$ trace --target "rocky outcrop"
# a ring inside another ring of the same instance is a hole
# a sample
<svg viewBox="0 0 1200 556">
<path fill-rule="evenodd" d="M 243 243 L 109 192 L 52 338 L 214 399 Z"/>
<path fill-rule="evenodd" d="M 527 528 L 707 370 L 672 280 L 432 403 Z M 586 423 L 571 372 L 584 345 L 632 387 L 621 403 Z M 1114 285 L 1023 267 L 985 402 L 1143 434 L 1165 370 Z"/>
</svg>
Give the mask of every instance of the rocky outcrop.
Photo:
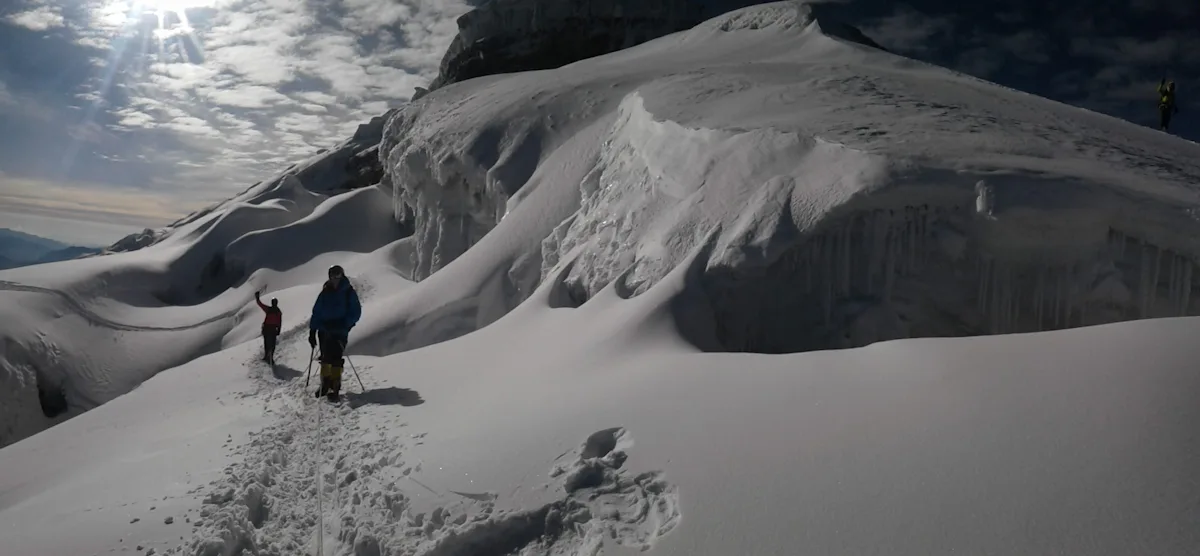
<svg viewBox="0 0 1200 556">
<path fill-rule="evenodd" d="M 581 60 L 617 51 L 675 32 L 687 29 L 714 15 L 735 8 L 758 3 L 752 0 L 719 1 L 679 0 L 491 0 L 457 19 L 459 31 L 442 60 L 439 75 L 428 89 L 418 88 L 413 100 L 446 85 L 487 75 L 557 68 Z"/>
<path fill-rule="evenodd" d="M 672 33 L 691 28 L 704 21 L 724 13 L 765 2 L 765 0 L 489 0 L 477 8 L 459 17 L 457 21 L 459 31 L 442 59 L 439 74 L 429 87 L 416 87 L 412 99 L 416 100 L 446 85 L 488 75 L 550 69 L 620 50 Z M 830 36 L 883 48 L 854 28 L 840 23 L 822 28 Z M 826 11 L 837 10 L 835 5 L 812 4 L 809 9 Z"/>
<path fill-rule="evenodd" d="M 393 113 L 389 111 L 383 115 L 373 118 L 368 123 L 360 125 L 348 145 L 354 146 L 349 151 L 350 156 L 344 163 L 345 178 L 341 184 L 340 189 L 351 190 L 374 185 L 380 183 L 384 174 L 382 163 L 379 156 L 379 145 L 387 119 Z"/>
<path fill-rule="evenodd" d="M 379 183 L 383 175 L 383 167 L 378 155 L 378 146 L 382 137 L 384 127 L 390 112 L 373 118 L 369 122 L 359 125 L 352 137 L 336 146 L 318 160 L 294 168 L 294 174 L 309 190 L 321 192 L 338 193 L 371 186 Z"/>
</svg>

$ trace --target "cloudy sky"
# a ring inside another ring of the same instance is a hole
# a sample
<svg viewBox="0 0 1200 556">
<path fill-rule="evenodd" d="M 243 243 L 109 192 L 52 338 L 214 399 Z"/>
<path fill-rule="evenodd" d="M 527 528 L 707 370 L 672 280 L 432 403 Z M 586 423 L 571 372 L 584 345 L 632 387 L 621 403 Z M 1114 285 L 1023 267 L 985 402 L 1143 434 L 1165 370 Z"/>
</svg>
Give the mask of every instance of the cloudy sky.
<svg viewBox="0 0 1200 556">
<path fill-rule="evenodd" d="M 414 87 L 429 83 L 456 28 L 454 21 L 473 0 L 0 0 L 0 225 L 79 244 L 107 244 L 132 231 L 164 225 L 193 210 L 230 196 L 260 179 L 349 136 L 357 125 L 408 99 Z M 1036 94 L 1156 127 L 1155 86 L 1164 75 L 1179 82 L 1181 109 L 1172 131 L 1188 139 L 1200 139 L 1200 85 L 1200 0 L 835 0 L 846 4 L 843 18 L 889 49 Z M 747 0 L 692 0 L 704 4 Z"/>
<path fill-rule="evenodd" d="M 245 189 L 248 185 L 352 134 L 357 125 L 408 99 L 415 86 L 426 85 L 435 75 L 441 56 L 456 30 L 454 19 L 469 8 L 465 0 L 0 0 L 0 226 L 78 243 L 107 244 L 134 230 L 166 224 L 197 208 Z"/>
</svg>

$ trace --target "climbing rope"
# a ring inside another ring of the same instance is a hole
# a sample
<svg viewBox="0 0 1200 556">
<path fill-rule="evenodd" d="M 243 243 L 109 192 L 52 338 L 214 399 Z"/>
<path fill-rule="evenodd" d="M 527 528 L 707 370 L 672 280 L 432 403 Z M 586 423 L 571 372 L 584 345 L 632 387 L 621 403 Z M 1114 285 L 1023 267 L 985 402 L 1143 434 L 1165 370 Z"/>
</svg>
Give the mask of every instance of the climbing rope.
<svg viewBox="0 0 1200 556">
<path fill-rule="evenodd" d="M 324 461 L 324 452 L 321 448 L 322 422 L 322 403 L 318 401 L 315 403 L 317 414 L 317 436 L 318 444 L 317 448 L 318 452 L 316 473 L 317 475 L 317 513 L 318 517 L 317 530 L 317 556 L 323 556 L 323 528 L 324 518 L 322 506 L 323 490 L 323 485 L 322 468 Z"/>
</svg>

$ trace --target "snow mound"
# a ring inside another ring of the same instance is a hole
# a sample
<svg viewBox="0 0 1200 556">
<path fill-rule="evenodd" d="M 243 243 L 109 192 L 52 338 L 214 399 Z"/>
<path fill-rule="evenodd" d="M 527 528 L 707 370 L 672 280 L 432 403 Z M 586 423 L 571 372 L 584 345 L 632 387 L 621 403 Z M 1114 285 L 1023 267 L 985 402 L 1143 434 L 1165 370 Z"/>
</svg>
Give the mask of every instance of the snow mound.
<svg viewBox="0 0 1200 556">
<path fill-rule="evenodd" d="M 1197 147 L 1160 133 L 1022 94 L 831 36 L 821 16 L 806 25 L 683 32 L 551 71 L 482 78 L 441 88 L 389 117 L 379 151 L 384 172 L 379 185 L 328 196 L 329 186 L 282 175 L 176 227 L 160 242 L 137 251 L 1 274 L 0 330 L 24 350 L 1 406 L 26 428 L 29 412 L 59 408 L 87 385 L 144 382 L 80 417 L 0 449 L 0 536 L 6 551 L 22 554 L 163 553 L 190 556 L 604 554 L 897 554 L 1189 553 L 1200 541 L 1196 524 L 1199 320 L 1179 317 L 991 337 L 887 339 L 1020 331 L 1195 312 Z M 344 264 L 365 308 L 350 347 L 341 405 L 313 397 L 314 352 L 304 340 L 307 309 L 329 263 Z M 274 368 L 262 363 L 251 291 L 260 288 L 282 301 L 285 328 Z M 203 268 L 220 256 L 207 293 L 171 269 Z M 202 356 L 154 375 L 155 364 L 177 354 L 180 342 Z M 163 290 L 193 303 L 164 308 Z M 722 21 L 769 20 L 750 11 Z M 781 356 L 717 351 L 800 352 Z M 793 4 L 757 7 L 769 15 Z"/>
<path fill-rule="evenodd" d="M 707 350 L 783 352 L 858 346 L 889 339 L 1034 331 L 1142 318 L 1199 314 L 1192 277 L 1200 252 L 1193 185 L 1200 177 L 1195 146 L 1146 129 L 886 53 L 853 36 L 852 28 L 829 16 L 830 6 L 780 2 L 729 12 L 690 30 L 557 70 L 475 80 L 444 88 L 395 113 L 385 130 L 381 152 L 394 189 L 395 213 L 415 226 L 410 262 L 421 280 L 481 248 L 468 269 L 490 257 L 489 277 L 504 276 L 495 305 L 511 307 L 561 265 L 570 265 L 563 282 L 569 305 L 582 303 L 613 282 L 626 297 L 639 295 L 699 249 L 705 254 L 693 288 L 710 308 L 715 343 L 700 346 Z"/>
<path fill-rule="evenodd" d="M 775 2 L 733 10 L 704 22 L 688 33 L 693 38 L 699 36 L 708 36 L 714 31 L 725 33 L 744 31 L 770 31 L 786 33 L 802 31 L 811 26 L 827 36 L 872 47 L 881 50 L 885 49 L 853 26 L 841 19 L 838 5 L 821 2 L 807 2 L 800 0 L 794 0 L 787 2 Z"/>
<path fill-rule="evenodd" d="M 709 20 L 698 26 L 697 31 L 712 29 L 727 32 L 747 30 L 774 29 L 785 31 L 802 29 L 816 20 L 812 5 L 799 2 L 785 2 L 762 6 L 750 7 L 732 11 Z"/>
<path fill-rule="evenodd" d="M 382 174 L 376 150 L 385 118 L 376 118 L 336 149 L 303 162 L 229 200 L 193 214 L 160 231 L 148 230 L 117 243 L 105 255 L 0 272 L 0 447 L 122 396 L 156 373 L 232 345 L 257 338 L 261 314 L 253 304 L 253 292 L 260 289 L 283 298 L 286 318 L 300 326 L 314 291 L 284 292 L 303 285 L 319 284 L 329 263 L 346 263 L 353 253 L 373 253 L 412 233 L 392 218 L 391 188 L 377 186 Z M 408 281 L 383 275 L 380 282 L 391 288 Z M 374 279 L 366 278 L 354 284 L 369 291 Z"/>
</svg>

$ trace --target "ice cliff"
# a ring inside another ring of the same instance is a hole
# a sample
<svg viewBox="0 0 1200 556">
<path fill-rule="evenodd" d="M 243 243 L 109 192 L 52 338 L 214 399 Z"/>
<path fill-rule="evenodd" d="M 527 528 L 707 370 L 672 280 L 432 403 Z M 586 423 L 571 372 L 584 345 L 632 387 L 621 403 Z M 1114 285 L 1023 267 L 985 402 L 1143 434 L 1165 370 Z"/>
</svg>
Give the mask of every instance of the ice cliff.
<svg viewBox="0 0 1200 556">
<path fill-rule="evenodd" d="M 511 291 L 522 290 L 531 257 L 542 262 L 535 281 L 558 279 L 575 305 L 612 286 L 620 295 L 637 295 L 683 265 L 694 269 L 687 295 L 703 300 L 710 321 L 703 349 L 774 352 L 857 346 L 895 338 L 1033 331 L 1148 317 L 1199 314 L 1192 288 L 1198 228 L 1189 187 L 1200 178 L 1187 145 L 1135 126 L 883 52 L 856 29 L 802 3 L 783 2 L 732 11 L 689 30 L 557 70 L 482 78 L 442 89 L 399 111 L 389 120 L 381 149 L 398 216 L 415 224 L 413 264 L 418 279 L 444 268 L 478 242 L 542 188 L 573 188 L 569 209 L 542 210 L 537 217 L 553 223 L 537 248 L 519 247 L 507 269 Z M 570 151 L 578 158 L 581 148 L 587 160 L 583 177 L 568 186 L 544 174 Z M 577 142 L 595 133 L 592 151 Z"/>
</svg>

